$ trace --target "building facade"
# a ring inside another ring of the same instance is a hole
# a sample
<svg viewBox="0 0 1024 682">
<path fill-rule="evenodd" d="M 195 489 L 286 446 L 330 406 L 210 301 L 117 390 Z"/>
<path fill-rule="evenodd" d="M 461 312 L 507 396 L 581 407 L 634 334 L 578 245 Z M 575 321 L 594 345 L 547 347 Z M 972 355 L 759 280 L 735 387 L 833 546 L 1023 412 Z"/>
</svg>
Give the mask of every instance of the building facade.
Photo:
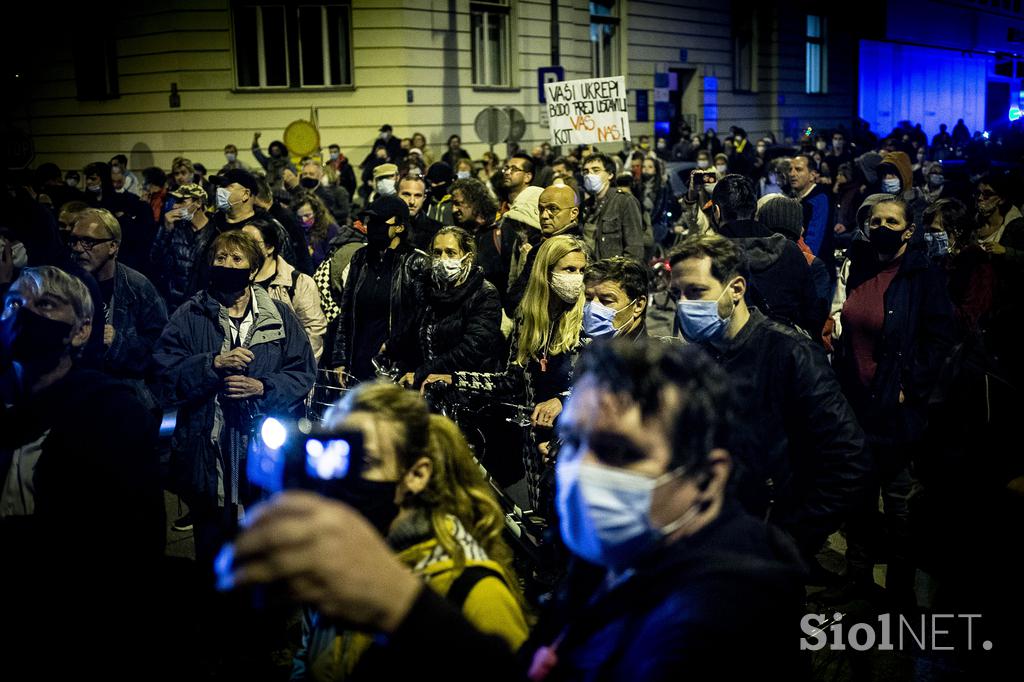
<svg viewBox="0 0 1024 682">
<path fill-rule="evenodd" d="M 548 139 L 538 87 L 538 69 L 558 64 L 568 79 L 625 74 L 630 97 L 632 134 L 674 134 L 681 119 L 697 131 L 742 126 L 753 136 L 771 131 L 781 139 L 807 128 L 849 124 L 856 111 L 857 30 L 849 17 L 822 14 L 821 3 L 708 3 L 701 0 L 560 0 L 355 0 L 320 4 L 215 0 L 153 1 L 87 9 L 48 17 L 50 48 L 32 53 L 5 114 L 8 129 L 26 132 L 35 150 L 33 165 L 52 160 L 69 169 L 125 152 L 133 169 L 154 165 L 169 167 L 172 158 L 183 155 L 217 170 L 225 143 L 238 145 L 243 162 L 253 162 L 247 151 L 256 130 L 264 148 L 294 121 L 316 119 L 323 147 L 336 142 L 355 163 L 361 162 L 382 124 L 390 124 L 399 138 L 421 131 L 438 157 L 449 135 L 458 133 L 474 158 L 486 148 L 472 126 L 479 111 L 490 106 L 516 109 L 526 122 L 520 144 L 527 147 Z"/>
</svg>

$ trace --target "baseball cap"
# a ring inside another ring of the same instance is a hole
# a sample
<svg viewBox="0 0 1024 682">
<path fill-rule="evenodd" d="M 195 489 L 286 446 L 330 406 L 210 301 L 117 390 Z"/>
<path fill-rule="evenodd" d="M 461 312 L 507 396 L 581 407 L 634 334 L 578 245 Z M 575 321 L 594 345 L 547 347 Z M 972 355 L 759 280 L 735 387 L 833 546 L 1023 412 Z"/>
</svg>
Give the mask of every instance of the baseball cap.
<svg viewBox="0 0 1024 682">
<path fill-rule="evenodd" d="M 172 196 L 179 199 L 195 199 L 199 200 L 205 204 L 209 200 L 206 192 L 199 184 L 191 183 L 187 183 L 168 193 Z"/>
<path fill-rule="evenodd" d="M 255 196 L 258 192 L 258 184 L 255 176 L 247 171 L 240 169 L 231 169 L 221 174 L 210 177 L 209 180 L 214 186 L 221 187 L 225 187 L 233 183 L 236 183 L 246 188 Z"/>
</svg>

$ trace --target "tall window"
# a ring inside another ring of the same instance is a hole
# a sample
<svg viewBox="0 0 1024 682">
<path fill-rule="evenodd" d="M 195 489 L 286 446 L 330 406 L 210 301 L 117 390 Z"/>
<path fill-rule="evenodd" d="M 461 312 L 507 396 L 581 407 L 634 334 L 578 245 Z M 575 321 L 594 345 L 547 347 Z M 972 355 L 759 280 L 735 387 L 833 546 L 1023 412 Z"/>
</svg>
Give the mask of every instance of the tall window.
<svg viewBox="0 0 1024 682">
<path fill-rule="evenodd" d="M 589 3 L 590 13 L 591 71 L 592 77 L 603 77 L 620 75 L 619 57 L 619 26 L 620 22 L 616 0 L 598 0 Z"/>
<path fill-rule="evenodd" d="M 295 4 L 265 4 L 237 2 L 232 9 L 237 88 L 327 88 L 352 84 L 350 5 L 338 3 L 317 5 Z"/>
<path fill-rule="evenodd" d="M 806 33 L 806 77 L 805 92 L 811 94 L 821 94 L 828 92 L 827 73 L 826 23 L 825 17 L 813 15 L 808 15 Z"/>
<path fill-rule="evenodd" d="M 511 86 L 510 17 L 511 13 L 510 0 L 499 0 L 477 1 L 470 2 L 471 15 L 473 84 L 479 86 L 493 86 L 506 87 Z"/>
<path fill-rule="evenodd" d="M 758 88 L 757 76 L 758 64 L 758 26 L 756 12 L 737 12 L 734 17 L 733 28 L 734 52 L 734 80 L 733 87 L 734 91 L 757 92 Z"/>
</svg>

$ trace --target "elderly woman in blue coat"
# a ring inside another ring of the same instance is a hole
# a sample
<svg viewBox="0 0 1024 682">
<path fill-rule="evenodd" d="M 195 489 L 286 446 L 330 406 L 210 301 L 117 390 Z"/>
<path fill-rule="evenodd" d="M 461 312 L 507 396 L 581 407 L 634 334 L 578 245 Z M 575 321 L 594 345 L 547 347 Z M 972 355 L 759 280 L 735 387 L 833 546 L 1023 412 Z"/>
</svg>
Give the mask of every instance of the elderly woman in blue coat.
<svg viewBox="0 0 1024 682">
<path fill-rule="evenodd" d="M 171 444 L 170 484 L 189 505 L 193 525 L 197 561 L 208 566 L 222 543 L 237 527 L 240 507 L 253 499 L 248 490 L 243 459 L 254 423 L 261 415 L 298 416 L 315 379 L 315 362 L 308 338 L 293 312 L 252 282 L 265 257 L 254 239 L 238 229 L 219 234 L 212 243 L 208 288 L 198 292 L 172 315 L 154 351 L 165 409 L 177 408 L 177 420 Z"/>
</svg>

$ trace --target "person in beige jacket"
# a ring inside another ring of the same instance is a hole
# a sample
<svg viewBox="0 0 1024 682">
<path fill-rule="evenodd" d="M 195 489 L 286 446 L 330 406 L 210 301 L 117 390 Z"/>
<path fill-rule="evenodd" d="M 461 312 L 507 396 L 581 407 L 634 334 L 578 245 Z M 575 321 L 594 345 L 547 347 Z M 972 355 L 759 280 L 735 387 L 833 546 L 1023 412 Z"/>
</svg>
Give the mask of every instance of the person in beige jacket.
<svg viewBox="0 0 1024 682">
<path fill-rule="evenodd" d="M 321 305 L 318 289 L 312 277 L 298 271 L 279 255 L 280 245 L 278 233 L 272 224 L 257 218 L 245 226 L 242 231 L 255 239 L 267 257 L 255 278 L 255 283 L 265 288 L 272 298 L 280 301 L 292 308 L 302 325 L 307 335 L 315 357 L 318 363 L 323 351 L 323 337 L 326 331 L 327 321 Z"/>
</svg>

